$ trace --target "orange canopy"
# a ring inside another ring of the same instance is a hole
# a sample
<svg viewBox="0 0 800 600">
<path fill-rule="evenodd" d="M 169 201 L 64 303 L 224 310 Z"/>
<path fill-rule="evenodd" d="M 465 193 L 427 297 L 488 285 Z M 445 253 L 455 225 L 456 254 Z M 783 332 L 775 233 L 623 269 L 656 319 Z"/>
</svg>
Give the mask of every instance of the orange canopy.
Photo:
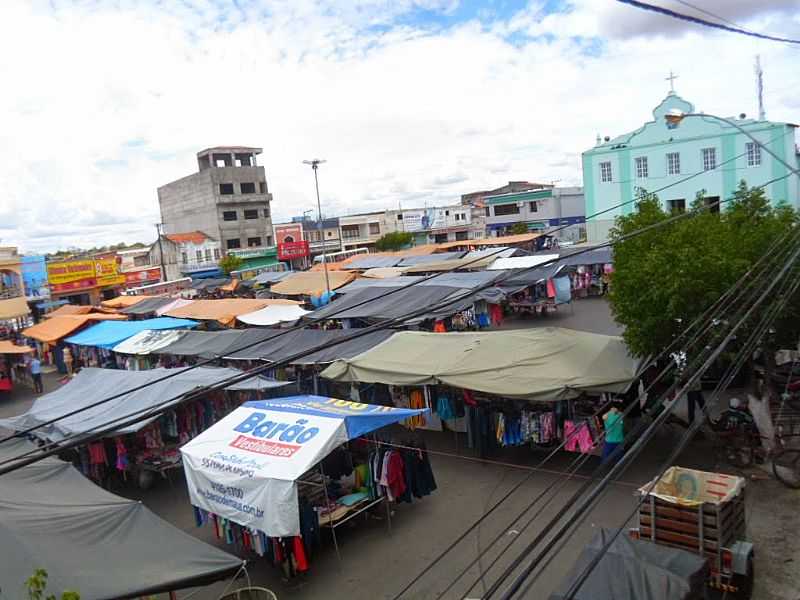
<svg viewBox="0 0 800 600">
<path fill-rule="evenodd" d="M 85 305 L 75 305 L 67 304 L 61 306 L 55 310 L 45 315 L 45 317 L 50 318 L 58 316 L 87 314 L 93 311 L 94 307 Z"/>
<path fill-rule="evenodd" d="M 325 273 L 318 271 L 304 271 L 297 272 L 272 285 L 270 291 L 277 294 L 288 295 L 314 295 L 326 291 L 326 284 Z M 331 290 L 334 290 L 345 285 L 355 279 L 355 274 L 343 271 L 332 271 L 328 273 L 328 278 Z"/>
<path fill-rule="evenodd" d="M 65 315 L 52 317 L 22 331 L 23 335 L 42 342 L 53 343 L 81 328 L 86 324 L 94 321 L 105 320 L 125 320 L 127 316 L 114 314 L 93 313 L 84 315 Z"/>
<path fill-rule="evenodd" d="M 12 319 L 30 314 L 30 310 L 25 297 L 16 297 L 14 298 L 0 300 L 0 320 Z"/>
<path fill-rule="evenodd" d="M 0 354 L 25 354 L 34 352 L 34 348 L 26 345 L 17 345 L 12 342 L 8 340 L 0 340 Z"/>
<path fill-rule="evenodd" d="M 178 307 L 165 313 L 166 316 L 199 320 L 215 320 L 224 325 L 231 325 L 238 316 L 261 310 L 267 306 L 278 304 L 299 304 L 298 302 L 282 299 L 257 299 L 229 298 L 227 299 L 218 299 L 196 300 L 184 306 Z"/>
<path fill-rule="evenodd" d="M 101 306 L 105 308 L 114 308 L 112 309 L 126 308 L 149 298 L 149 296 L 140 295 L 136 296 L 129 295 L 131 296 L 119 296 L 115 298 L 101 302 Z"/>
</svg>

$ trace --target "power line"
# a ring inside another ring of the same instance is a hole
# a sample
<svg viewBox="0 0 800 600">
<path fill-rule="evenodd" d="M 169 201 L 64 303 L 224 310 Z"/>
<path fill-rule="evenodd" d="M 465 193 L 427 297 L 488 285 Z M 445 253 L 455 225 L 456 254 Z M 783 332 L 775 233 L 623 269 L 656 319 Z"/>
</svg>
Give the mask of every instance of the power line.
<svg viewBox="0 0 800 600">
<path fill-rule="evenodd" d="M 784 283 L 785 287 L 772 308 L 767 311 L 760 326 L 753 331 L 746 343 L 717 386 L 712 397 L 711 405 L 719 400 L 719 395 L 731 382 L 735 375 L 743 365 L 747 357 L 755 348 L 767 329 L 800 286 L 800 279 L 787 277 Z M 703 421 L 699 421 L 691 424 L 681 441 L 662 465 L 656 476 L 648 486 L 646 493 L 641 494 L 634 508 L 610 539 L 593 558 L 567 592 L 564 600 L 572 600 L 581 587 L 617 538 L 622 527 L 636 514 L 647 495 L 651 492 L 666 471 L 695 434 Z"/>
<path fill-rule="evenodd" d="M 744 31 L 753 32 L 735 22 L 734 22 L 716 14 L 707 10 L 697 6 L 685 0 L 674 0 L 677 2 L 689 8 L 691 8 L 699 12 L 716 19 L 727 24 L 740 29 Z"/>
<path fill-rule="evenodd" d="M 573 517 L 555 531 L 542 551 L 524 567 L 522 571 L 513 581 L 511 585 L 501 596 L 501 600 L 508 600 L 513 597 L 543 558 L 563 535 L 579 515 L 583 514 L 605 488 L 612 477 L 614 477 L 638 455 L 658 427 L 665 422 L 680 397 L 697 382 L 702 374 L 724 350 L 744 323 L 768 296 L 800 255 L 800 247 L 795 239 L 789 258 L 785 262 L 779 274 L 767 284 L 762 293 L 716 347 L 711 354 L 704 362 L 703 367 L 688 378 L 672 400 L 668 402 L 661 414 L 658 415 L 642 437 L 635 442 L 618 463 L 614 464 L 600 482 L 578 506 L 573 512 Z M 521 564 L 522 560 L 533 548 L 529 545 L 487 592 L 487 597 L 491 597 L 505 578 Z"/>
<path fill-rule="evenodd" d="M 524 484 L 527 478 L 521 481 L 513 487 L 488 511 L 470 526 L 443 551 L 432 561 L 428 563 L 424 569 L 392 598 L 397 600 L 419 580 L 423 577 L 472 531 L 477 527 L 504 502 Z M 540 466 L 546 462 L 568 441 L 566 440 L 543 460 L 539 465 Z M 735 284 L 719 298 L 717 302 L 721 302 L 737 288 Z M 680 338 L 691 330 L 699 321 L 698 318 L 685 330 L 681 334 Z M 715 206 L 732 201 L 733 197 L 728 199 L 714 204 Z M 740 280 L 740 282 L 745 280 L 750 272 L 749 270 Z M 772 255 L 767 251 L 761 258 L 765 258 Z M 761 259 L 752 267 L 753 269 L 757 267 Z M 713 309 L 716 304 L 715 302 L 708 310 Z M 685 213 L 677 216 L 684 216 L 691 213 Z M 764 186 L 769 185 L 772 181 L 763 184 Z M 776 245 L 781 240 L 775 240 Z M 710 313 L 706 312 L 701 318 Z M 783 178 L 788 177 L 788 175 L 784 175 Z M 673 345 L 671 344 L 667 350 Z M 664 372 L 659 377 L 663 376 Z"/>
<path fill-rule="evenodd" d="M 639 0 L 616 0 L 619 2 L 633 6 L 640 9 L 647 10 L 696 24 L 756 38 L 792 44 L 800 44 L 800 40 L 775 36 L 753 32 L 737 27 L 732 27 L 724 24 L 712 22 L 701 18 L 682 13 L 663 7 L 643 2 Z"/>
<path fill-rule="evenodd" d="M 719 304 L 720 311 L 727 311 L 736 300 L 731 300 L 731 305 L 727 308 L 722 306 L 732 292 L 745 284 L 741 292 L 742 298 L 752 290 L 757 290 L 761 275 L 753 276 L 754 271 L 761 266 L 762 261 L 773 257 L 773 252 L 789 237 L 790 231 L 782 237 L 777 238 L 769 248 L 764 252 L 755 265 L 738 280 L 711 308 L 715 308 Z M 558 483 L 560 490 L 566 483 L 589 458 L 587 453 L 576 458 L 568 468 L 571 473 L 563 482 L 556 481 L 551 484 L 501 530 L 485 550 L 490 548 L 502 538 L 507 530 L 514 526 L 534 505 Z M 699 331 L 686 343 L 685 347 L 690 347 L 714 326 L 725 312 L 714 318 L 708 309 L 681 334 L 690 331 L 699 320 L 707 321 L 707 325 Z M 502 549 L 489 565 L 487 570 L 492 568 L 537 518 L 538 514 L 529 519 L 507 546 Z M 479 561 L 480 556 L 467 565 L 445 589 L 437 596 L 437 600 L 443 597 L 474 564 Z M 672 360 L 650 384 L 644 393 L 647 394 L 676 363 Z M 642 428 L 640 427 L 629 432 L 622 444 L 625 444 L 637 437 Z M 656 364 L 660 356 L 668 355 L 675 341 L 652 360 L 650 364 Z M 468 596 L 471 591 L 483 578 L 482 573 L 462 595 Z M 594 477 L 588 476 L 588 482 L 573 497 L 577 498 L 588 486 Z M 624 410 L 622 418 L 627 417 L 634 407 L 633 403 Z M 539 513 L 556 498 L 555 494 L 540 508 Z M 606 432 L 602 430 L 596 443 L 600 443 L 604 437 Z M 764 272 L 768 271 L 767 264 Z"/>
</svg>

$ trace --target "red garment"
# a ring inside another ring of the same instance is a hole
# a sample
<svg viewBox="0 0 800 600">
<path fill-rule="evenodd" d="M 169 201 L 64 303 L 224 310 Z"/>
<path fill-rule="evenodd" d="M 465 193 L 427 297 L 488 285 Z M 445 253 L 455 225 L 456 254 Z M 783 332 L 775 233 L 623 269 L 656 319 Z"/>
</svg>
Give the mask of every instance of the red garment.
<svg viewBox="0 0 800 600">
<path fill-rule="evenodd" d="M 103 442 L 96 442 L 88 445 L 88 449 L 90 457 L 90 464 L 93 465 L 100 465 L 98 464 L 107 465 L 107 458 Z"/>
<path fill-rule="evenodd" d="M 547 297 L 550 298 L 555 298 L 556 294 L 554 283 L 552 279 L 548 279 L 546 289 L 547 287 Z"/>
<path fill-rule="evenodd" d="M 477 402 L 474 397 L 473 393 L 469 390 L 462 390 L 464 402 L 466 405 L 473 406 L 477 406 Z"/>
<path fill-rule="evenodd" d="M 304 572 L 308 570 L 308 562 L 301 536 L 295 536 L 293 539 L 293 549 L 296 565 L 296 570 L 299 572 Z"/>
<path fill-rule="evenodd" d="M 446 331 L 445 325 L 443 321 L 439 320 L 437 321 L 436 321 L 434 325 L 433 332 L 441 333 Z"/>
<path fill-rule="evenodd" d="M 406 490 L 404 467 L 404 462 L 402 457 L 399 452 L 394 451 L 390 451 L 388 461 L 386 478 L 392 497 L 396 499 L 403 495 Z"/>
<path fill-rule="evenodd" d="M 498 304 L 489 304 L 489 310 L 491 323 L 494 325 L 502 325 L 503 316 L 502 307 Z"/>
</svg>

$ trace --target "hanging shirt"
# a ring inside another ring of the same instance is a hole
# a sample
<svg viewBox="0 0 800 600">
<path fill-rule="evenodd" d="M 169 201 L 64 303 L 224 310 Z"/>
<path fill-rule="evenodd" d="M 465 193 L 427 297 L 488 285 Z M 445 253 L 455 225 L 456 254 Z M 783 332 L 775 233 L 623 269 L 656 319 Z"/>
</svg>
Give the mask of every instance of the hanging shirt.
<svg viewBox="0 0 800 600">
<path fill-rule="evenodd" d="M 623 443 L 624 433 L 623 428 L 624 424 L 622 414 L 615 411 L 606 413 L 604 419 L 606 432 L 605 441 L 608 443 Z"/>
</svg>

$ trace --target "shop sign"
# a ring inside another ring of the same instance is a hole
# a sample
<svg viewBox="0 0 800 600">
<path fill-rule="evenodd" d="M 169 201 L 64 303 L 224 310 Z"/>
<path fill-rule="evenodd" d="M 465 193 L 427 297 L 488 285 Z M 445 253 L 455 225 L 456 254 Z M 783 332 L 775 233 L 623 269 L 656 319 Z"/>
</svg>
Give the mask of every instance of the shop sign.
<svg viewBox="0 0 800 600">
<path fill-rule="evenodd" d="M 441 229 L 447 227 L 447 217 L 445 209 L 433 208 L 403 212 L 402 227 L 405 232 L 411 232 L 426 231 L 434 229 Z"/>
<path fill-rule="evenodd" d="M 59 292 L 113 285 L 125 284 L 125 276 L 119 273 L 118 264 L 116 258 L 103 258 L 101 259 L 86 259 L 60 262 L 47 264 L 48 282 L 52 291 Z"/>
<path fill-rule="evenodd" d="M 133 286 L 141 285 L 145 282 L 150 281 L 160 281 L 161 277 L 161 271 L 160 267 L 155 267 L 153 268 L 131 272 L 125 272 L 124 275 L 126 285 Z"/>
<path fill-rule="evenodd" d="M 298 242 L 284 242 L 278 244 L 278 260 L 290 260 L 309 256 L 309 245 L 307 241 L 300 241 Z"/>
</svg>

